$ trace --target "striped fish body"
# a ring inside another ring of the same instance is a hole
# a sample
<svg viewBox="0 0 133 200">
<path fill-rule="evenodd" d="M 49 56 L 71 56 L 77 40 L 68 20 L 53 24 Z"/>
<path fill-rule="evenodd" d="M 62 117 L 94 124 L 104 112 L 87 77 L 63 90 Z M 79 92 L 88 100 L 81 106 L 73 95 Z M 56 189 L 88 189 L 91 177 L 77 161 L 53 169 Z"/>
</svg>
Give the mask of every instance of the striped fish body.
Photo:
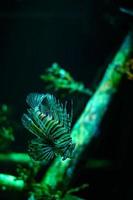
<svg viewBox="0 0 133 200">
<path fill-rule="evenodd" d="M 75 147 L 75 144 L 72 143 L 72 139 L 70 133 L 72 118 L 72 110 L 70 115 L 69 113 L 68 115 L 66 108 L 66 102 L 64 107 L 58 100 L 57 102 L 56 98 L 53 95 L 49 94 L 44 94 L 32 93 L 27 96 L 27 97 L 26 101 L 30 107 L 27 114 L 23 114 L 22 118 L 22 122 L 25 127 L 26 128 L 32 133 L 36 136 L 35 139 L 31 140 L 29 144 L 29 155 L 35 160 L 39 161 L 46 160 L 50 160 L 54 158 L 55 156 L 60 155 L 64 161 L 66 158 L 71 158 Z"/>
</svg>

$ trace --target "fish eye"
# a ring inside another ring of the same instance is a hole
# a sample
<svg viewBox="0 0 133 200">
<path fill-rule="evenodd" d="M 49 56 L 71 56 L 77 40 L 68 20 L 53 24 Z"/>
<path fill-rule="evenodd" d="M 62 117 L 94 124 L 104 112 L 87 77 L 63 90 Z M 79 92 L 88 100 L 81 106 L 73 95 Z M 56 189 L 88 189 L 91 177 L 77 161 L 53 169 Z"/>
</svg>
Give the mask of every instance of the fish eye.
<svg viewBox="0 0 133 200">
<path fill-rule="evenodd" d="M 47 117 L 49 115 L 49 111 L 46 111 L 45 114 Z"/>
</svg>

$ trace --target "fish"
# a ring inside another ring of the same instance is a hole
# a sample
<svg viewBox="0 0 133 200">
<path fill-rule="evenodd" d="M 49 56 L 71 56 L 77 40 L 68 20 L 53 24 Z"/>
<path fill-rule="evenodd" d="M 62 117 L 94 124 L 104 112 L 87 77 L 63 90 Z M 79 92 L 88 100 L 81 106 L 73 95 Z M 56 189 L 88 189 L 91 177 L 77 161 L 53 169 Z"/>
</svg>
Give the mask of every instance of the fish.
<svg viewBox="0 0 133 200">
<path fill-rule="evenodd" d="M 29 142 L 28 149 L 28 153 L 32 159 L 36 161 L 51 160 L 58 156 L 61 156 L 63 161 L 67 159 L 68 158 L 72 158 L 75 147 L 75 143 L 72 142 L 71 132 L 71 128 L 73 113 L 73 103 L 71 103 L 71 111 L 69 114 L 67 111 L 67 100 L 64 105 L 51 94 L 47 93 L 46 94 L 36 93 L 31 93 L 27 96 L 26 101 L 29 107 L 26 111 L 28 112 L 23 114 L 21 119 L 23 126 L 31 132 L 31 133 L 36 137 L 30 141 Z"/>
</svg>

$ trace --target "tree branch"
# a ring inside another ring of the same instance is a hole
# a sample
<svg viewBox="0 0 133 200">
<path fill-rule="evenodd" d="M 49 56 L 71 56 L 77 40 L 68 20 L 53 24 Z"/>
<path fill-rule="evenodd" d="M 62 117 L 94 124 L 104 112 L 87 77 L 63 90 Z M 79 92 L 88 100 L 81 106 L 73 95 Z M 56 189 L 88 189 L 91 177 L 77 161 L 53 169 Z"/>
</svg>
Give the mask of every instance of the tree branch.
<svg viewBox="0 0 133 200">
<path fill-rule="evenodd" d="M 119 50 L 113 60 L 108 66 L 103 78 L 97 89 L 95 93 L 89 101 L 86 106 L 82 114 L 76 123 L 72 130 L 72 136 L 73 140 L 76 144 L 76 148 L 74 156 L 74 158 L 63 161 L 59 158 L 56 158 L 53 163 L 48 170 L 45 176 L 42 181 L 42 184 L 47 185 L 47 184 L 51 186 L 54 190 L 60 184 L 64 185 L 65 186 L 68 184 L 71 179 L 77 164 L 82 153 L 84 149 L 88 146 L 92 139 L 98 129 L 99 125 L 105 114 L 111 100 L 115 93 L 117 92 L 119 84 L 121 80 L 124 73 L 120 73 L 125 67 L 126 69 L 126 63 L 130 55 L 132 48 L 132 33 L 129 33 L 125 39 Z"/>
</svg>

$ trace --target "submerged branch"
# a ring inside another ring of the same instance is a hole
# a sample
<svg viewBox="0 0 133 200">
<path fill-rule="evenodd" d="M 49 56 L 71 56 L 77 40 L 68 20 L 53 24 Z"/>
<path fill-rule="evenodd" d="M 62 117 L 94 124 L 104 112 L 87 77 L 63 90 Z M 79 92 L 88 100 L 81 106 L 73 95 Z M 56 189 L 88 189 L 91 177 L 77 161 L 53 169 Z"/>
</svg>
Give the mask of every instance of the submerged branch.
<svg viewBox="0 0 133 200">
<path fill-rule="evenodd" d="M 42 179 L 42 184 L 46 185 L 50 185 L 54 190 L 60 184 L 61 184 L 65 186 L 68 184 L 71 179 L 77 164 L 83 151 L 87 146 L 88 145 L 98 129 L 100 123 L 105 113 L 114 94 L 117 92 L 119 84 L 121 80 L 124 73 L 120 73 L 121 69 L 123 69 L 126 67 L 126 63 L 131 53 L 132 49 L 132 36 L 130 32 L 125 39 L 122 45 L 113 60 L 108 66 L 104 76 L 100 84 L 95 93 L 89 101 L 86 106 L 85 109 L 73 128 L 72 131 L 72 136 L 73 140 L 76 144 L 76 148 L 74 156 L 74 158 L 63 161 L 59 158 L 55 159 L 54 162 L 48 170 L 43 180 Z"/>
<path fill-rule="evenodd" d="M 3 190 L 7 190 L 5 189 L 13 190 L 11 189 L 19 191 L 23 190 L 25 185 L 23 180 L 18 179 L 14 176 L 13 175 L 3 174 L 1 172 L 0 177 L 0 185 L 2 189 Z"/>
<path fill-rule="evenodd" d="M 28 164 L 28 166 L 31 162 L 31 159 L 27 154 L 23 153 L 19 153 L 13 152 L 15 153 L 2 153 L 4 154 L 0 153 L 0 162 L 11 162 L 23 164 Z"/>
</svg>

